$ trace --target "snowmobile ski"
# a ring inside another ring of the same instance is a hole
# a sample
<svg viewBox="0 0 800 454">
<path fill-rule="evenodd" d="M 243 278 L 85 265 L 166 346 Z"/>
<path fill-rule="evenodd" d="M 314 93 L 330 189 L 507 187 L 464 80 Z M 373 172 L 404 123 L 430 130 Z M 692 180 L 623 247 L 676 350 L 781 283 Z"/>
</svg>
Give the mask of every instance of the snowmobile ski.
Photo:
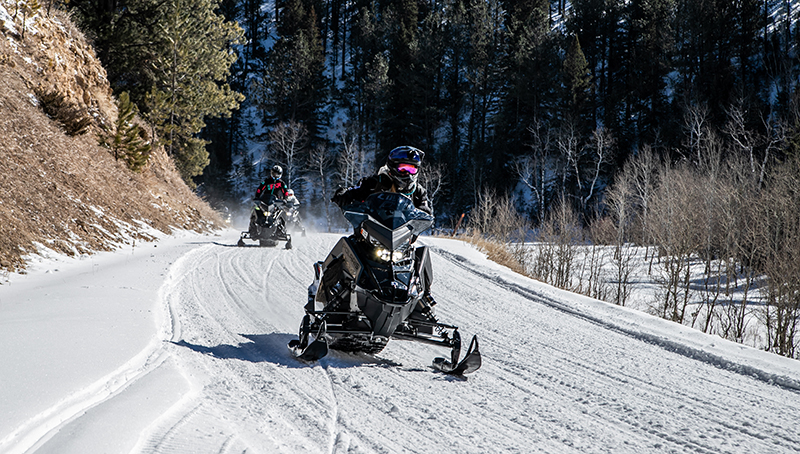
<svg viewBox="0 0 800 454">
<path fill-rule="evenodd" d="M 462 360 L 458 362 L 459 351 L 459 347 L 454 347 L 451 360 L 447 360 L 446 358 L 438 357 L 433 360 L 432 366 L 436 369 L 446 374 L 453 375 L 463 375 L 471 373 L 479 369 L 482 363 L 481 356 L 478 345 L 477 335 L 473 335 L 468 351 Z"/>
<path fill-rule="evenodd" d="M 327 355 L 328 351 L 328 344 L 324 337 L 326 332 L 326 323 L 322 323 L 313 341 L 308 343 L 309 332 L 310 330 L 307 318 L 304 318 L 300 335 L 300 339 L 293 339 L 288 343 L 288 347 L 294 357 L 306 361 L 316 361 Z"/>
</svg>

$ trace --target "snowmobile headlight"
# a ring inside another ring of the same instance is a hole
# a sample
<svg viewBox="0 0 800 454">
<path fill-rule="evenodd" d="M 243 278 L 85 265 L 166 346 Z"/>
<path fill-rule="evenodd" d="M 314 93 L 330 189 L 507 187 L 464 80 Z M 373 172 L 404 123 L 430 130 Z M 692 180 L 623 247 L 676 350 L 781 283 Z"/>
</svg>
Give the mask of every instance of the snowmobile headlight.
<svg viewBox="0 0 800 454">
<path fill-rule="evenodd" d="M 375 250 L 377 258 L 385 262 L 398 262 L 402 261 L 405 257 L 405 253 L 401 250 L 391 251 L 387 249 L 383 248 L 376 248 Z"/>
<path fill-rule="evenodd" d="M 392 257 L 392 253 L 388 249 L 382 248 L 375 248 L 375 253 L 377 258 L 383 262 L 387 262 L 391 261 Z"/>
</svg>

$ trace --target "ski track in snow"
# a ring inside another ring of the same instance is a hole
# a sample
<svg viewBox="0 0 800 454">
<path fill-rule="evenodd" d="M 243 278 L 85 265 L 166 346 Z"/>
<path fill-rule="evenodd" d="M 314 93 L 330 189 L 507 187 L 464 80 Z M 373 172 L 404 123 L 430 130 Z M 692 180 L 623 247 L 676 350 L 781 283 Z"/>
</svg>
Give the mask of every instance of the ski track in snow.
<svg viewBox="0 0 800 454">
<path fill-rule="evenodd" d="M 448 250 L 449 240 L 422 238 L 420 242 L 432 245 L 436 309 L 439 320 L 459 326 L 464 340 L 479 335 L 484 367 L 466 379 L 444 375 L 429 367 L 434 357 L 449 353 L 434 346 L 394 340 L 378 356 L 354 355 L 333 351 L 315 364 L 292 359 L 285 344 L 297 334 L 315 261 L 324 259 L 340 236 L 331 234 L 311 234 L 293 239 L 294 249 L 235 247 L 235 237 L 196 247 L 174 263 L 160 290 L 159 338 L 122 368 L 26 426 L 16 434 L 29 437 L 16 446 L 44 452 L 58 452 L 54 439 L 95 407 L 106 406 L 148 377 L 184 389 L 139 434 L 133 452 L 150 453 L 538 453 L 792 453 L 800 451 L 800 377 L 777 375 L 651 332 L 625 320 L 617 320 L 590 312 L 550 288 Z"/>
</svg>

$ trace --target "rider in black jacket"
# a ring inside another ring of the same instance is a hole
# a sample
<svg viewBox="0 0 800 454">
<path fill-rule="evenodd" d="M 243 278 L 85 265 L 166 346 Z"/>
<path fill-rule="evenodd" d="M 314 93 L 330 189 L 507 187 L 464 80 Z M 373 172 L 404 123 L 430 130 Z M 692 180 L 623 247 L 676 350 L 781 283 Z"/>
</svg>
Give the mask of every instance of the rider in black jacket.
<svg viewBox="0 0 800 454">
<path fill-rule="evenodd" d="M 425 189 L 418 183 L 418 179 L 424 154 L 421 150 L 408 146 L 401 146 L 390 151 L 385 165 L 380 168 L 377 174 L 361 179 L 356 186 L 349 188 L 339 188 L 331 200 L 339 206 L 344 207 L 352 203 L 365 200 L 369 195 L 379 192 L 391 192 L 400 193 L 410 197 L 417 208 L 433 216 L 433 210 Z M 432 309 L 436 302 L 430 294 L 430 282 L 423 291 L 423 296 L 415 310 L 422 317 L 432 322 L 436 322 Z"/>
<path fill-rule="evenodd" d="M 363 178 L 354 187 L 348 188 L 340 187 L 331 200 L 341 208 L 357 201 L 364 201 L 369 195 L 379 192 L 391 192 L 400 193 L 410 197 L 417 208 L 433 216 L 433 210 L 425 189 L 418 183 L 418 179 L 424 154 L 421 150 L 408 146 L 401 146 L 390 151 L 385 165 L 380 168 L 377 174 Z"/>
</svg>

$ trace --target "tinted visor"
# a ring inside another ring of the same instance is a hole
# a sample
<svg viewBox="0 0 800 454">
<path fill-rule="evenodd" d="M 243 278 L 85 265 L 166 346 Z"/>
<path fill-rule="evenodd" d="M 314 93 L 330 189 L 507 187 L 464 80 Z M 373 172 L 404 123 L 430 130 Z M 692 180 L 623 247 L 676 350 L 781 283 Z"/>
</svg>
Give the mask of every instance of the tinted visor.
<svg viewBox="0 0 800 454">
<path fill-rule="evenodd" d="M 396 166 L 396 170 L 400 173 L 415 175 L 418 171 L 418 167 L 414 165 L 405 163 L 401 163 Z"/>
<path fill-rule="evenodd" d="M 409 147 L 400 147 L 394 149 L 390 151 L 388 158 L 393 161 L 403 161 L 414 162 L 418 166 L 420 165 L 423 157 L 423 153 L 419 150 Z"/>
</svg>

